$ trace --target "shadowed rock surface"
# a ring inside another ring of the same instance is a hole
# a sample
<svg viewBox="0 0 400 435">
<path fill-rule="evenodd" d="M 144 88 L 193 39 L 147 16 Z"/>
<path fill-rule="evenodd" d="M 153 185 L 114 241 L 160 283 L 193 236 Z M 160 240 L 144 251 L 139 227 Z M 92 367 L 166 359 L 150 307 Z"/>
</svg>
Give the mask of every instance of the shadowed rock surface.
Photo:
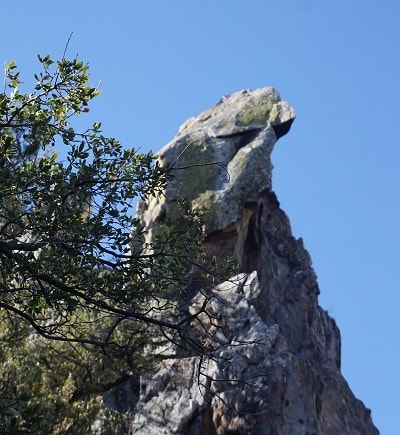
<svg viewBox="0 0 400 435">
<path fill-rule="evenodd" d="M 117 400 L 117 392 L 108 396 L 109 403 L 115 408 L 132 412 L 131 434 L 183 434 L 187 435 L 220 434 L 298 435 L 379 434 L 372 422 L 369 410 L 353 394 L 340 371 L 340 333 L 334 321 L 318 304 L 319 288 L 309 255 L 300 239 L 296 240 L 292 235 L 289 221 L 272 190 L 270 156 L 277 139 L 288 132 L 296 113 L 272 87 L 251 91 L 242 91 L 222 99 L 219 103 L 183 125 L 174 139 L 159 152 L 160 163 L 166 167 L 174 166 L 176 177 L 168 187 L 165 196 L 140 205 L 138 213 L 146 230 L 162 223 L 166 216 L 173 216 L 178 196 L 182 194 L 191 205 L 207 212 L 206 225 L 206 247 L 210 253 L 222 259 L 229 255 L 236 256 L 242 272 L 214 289 L 216 296 L 207 309 L 225 327 L 223 335 L 216 325 L 207 324 L 214 339 L 208 346 L 220 346 L 218 355 L 225 363 L 216 364 L 212 359 L 201 364 L 202 374 L 198 376 L 199 356 L 190 356 L 165 360 L 156 372 L 135 381 L 133 391 L 129 392 L 129 385 L 125 385 L 121 400 Z M 203 296 L 199 293 L 192 300 L 191 311 L 202 303 Z"/>
</svg>

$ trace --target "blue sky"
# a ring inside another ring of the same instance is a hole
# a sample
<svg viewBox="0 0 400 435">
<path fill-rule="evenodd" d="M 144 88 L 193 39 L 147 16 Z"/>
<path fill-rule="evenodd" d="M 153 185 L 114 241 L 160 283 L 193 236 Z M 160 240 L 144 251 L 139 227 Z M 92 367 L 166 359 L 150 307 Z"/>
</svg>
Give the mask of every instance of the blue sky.
<svg viewBox="0 0 400 435">
<path fill-rule="evenodd" d="M 396 0 L 373 1 L 369 0 L 204 0 L 200 2 L 173 0 L 95 2 L 71 0 L 58 7 L 53 1 L 3 0 L 1 5 L 0 52 L 2 61 L 16 59 L 27 83 L 38 69 L 36 53 L 61 57 L 69 34 L 74 33 L 67 52 L 72 57 L 77 54 L 91 66 L 93 85 L 102 80 L 103 95 L 92 104 L 86 122 L 102 121 L 104 133 L 116 137 L 128 147 L 157 150 L 174 136 L 182 122 L 217 102 L 221 96 L 246 88 L 252 89 L 268 85 L 276 87 L 283 98 L 296 108 L 297 118 L 289 134 L 279 141 L 273 154 L 273 185 L 283 208 L 290 217 L 294 235 L 302 238 L 312 257 L 321 290 L 320 303 L 336 320 L 342 332 L 342 370 L 354 393 L 371 409 L 374 421 L 383 435 L 398 435 L 400 431 L 398 392 L 400 388 L 399 372 L 400 362 L 398 313 L 400 301 L 400 203 L 400 150 L 398 137 L 400 89 L 400 2 Z"/>
</svg>

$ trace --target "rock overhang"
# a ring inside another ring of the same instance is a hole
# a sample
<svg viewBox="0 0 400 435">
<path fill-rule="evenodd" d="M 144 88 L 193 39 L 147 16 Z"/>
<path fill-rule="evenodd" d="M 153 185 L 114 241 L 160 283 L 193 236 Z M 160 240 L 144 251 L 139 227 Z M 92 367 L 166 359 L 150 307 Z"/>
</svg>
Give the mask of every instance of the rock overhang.
<svg viewBox="0 0 400 435">
<path fill-rule="evenodd" d="M 262 193 L 271 189 L 271 176 L 272 166 L 270 156 L 276 141 L 288 132 L 295 117 L 295 112 L 292 106 L 281 99 L 278 91 L 271 87 L 266 87 L 261 89 L 240 91 L 222 98 L 217 104 L 184 123 L 173 140 L 157 153 L 161 167 L 170 168 L 174 176 L 168 186 L 164 195 L 151 201 L 141 215 L 145 227 L 150 228 L 157 219 L 154 213 L 173 215 L 178 197 L 183 197 L 192 208 L 205 212 L 205 229 L 207 234 L 224 229 L 239 219 L 246 204 L 258 200 Z"/>
</svg>

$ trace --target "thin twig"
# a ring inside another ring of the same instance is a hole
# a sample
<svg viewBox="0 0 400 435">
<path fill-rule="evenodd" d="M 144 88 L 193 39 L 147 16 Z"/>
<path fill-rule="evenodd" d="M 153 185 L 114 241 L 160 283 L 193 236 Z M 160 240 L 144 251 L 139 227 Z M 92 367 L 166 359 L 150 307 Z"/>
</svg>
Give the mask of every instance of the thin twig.
<svg viewBox="0 0 400 435">
<path fill-rule="evenodd" d="M 73 34 L 73 32 L 71 32 L 68 39 L 66 44 L 64 50 L 62 58 L 63 61 L 65 58 L 65 57 L 68 47 L 69 44 Z"/>
</svg>

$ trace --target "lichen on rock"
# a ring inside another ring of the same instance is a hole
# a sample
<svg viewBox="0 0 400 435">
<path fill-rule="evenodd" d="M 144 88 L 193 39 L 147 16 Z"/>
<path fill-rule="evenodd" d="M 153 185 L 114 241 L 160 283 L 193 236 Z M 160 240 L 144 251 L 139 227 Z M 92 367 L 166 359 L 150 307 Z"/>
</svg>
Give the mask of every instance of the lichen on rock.
<svg viewBox="0 0 400 435">
<path fill-rule="evenodd" d="M 183 196 L 192 207 L 205 211 L 205 229 L 207 233 L 222 230 L 240 219 L 242 212 L 246 205 L 258 200 L 263 191 L 271 189 L 271 173 L 272 167 L 270 156 L 277 137 L 275 130 L 279 125 L 290 124 L 295 118 L 294 109 L 288 104 L 280 100 L 278 92 L 272 88 L 265 88 L 252 91 L 242 91 L 223 98 L 213 107 L 207 110 L 201 115 L 186 122 L 172 141 L 158 152 L 161 167 L 172 168 L 174 179 L 166 189 L 165 196 L 154 199 L 141 208 L 141 216 L 145 228 L 150 228 L 154 225 L 155 217 L 163 213 L 168 213 L 174 208 L 178 197 Z"/>
</svg>

